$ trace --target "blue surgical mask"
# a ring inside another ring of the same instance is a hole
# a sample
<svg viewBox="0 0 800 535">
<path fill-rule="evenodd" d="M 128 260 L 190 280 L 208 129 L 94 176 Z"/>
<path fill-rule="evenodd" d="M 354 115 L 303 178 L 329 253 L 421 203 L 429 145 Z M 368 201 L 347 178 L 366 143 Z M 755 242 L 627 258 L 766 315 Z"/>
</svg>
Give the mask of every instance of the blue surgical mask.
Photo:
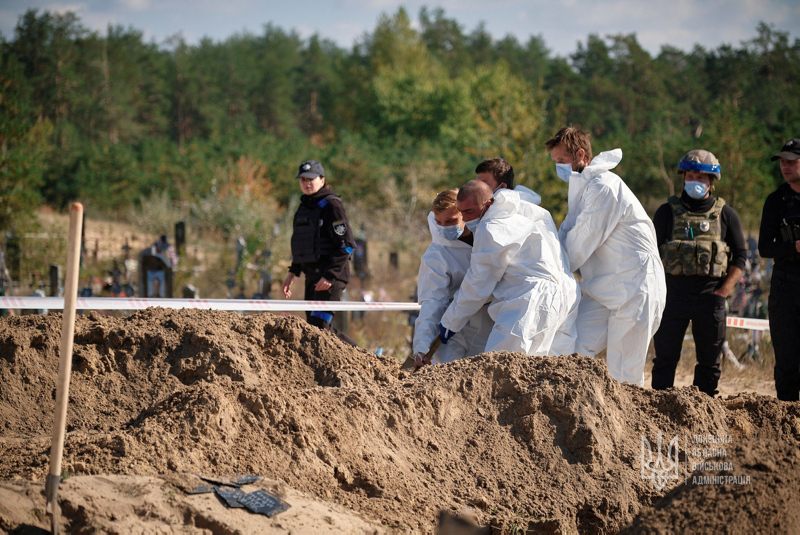
<svg viewBox="0 0 800 535">
<path fill-rule="evenodd" d="M 463 232 L 463 228 L 458 225 L 454 225 L 450 226 L 438 226 L 440 233 L 444 239 L 452 241 L 457 240 L 461 236 Z"/>
<path fill-rule="evenodd" d="M 481 218 L 477 218 L 470 221 L 466 221 L 465 224 L 466 228 L 470 230 L 471 233 L 475 234 L 476 231 Z"/>
<path fill-rule="evenodd" d="M 691 181 L 686 181 L 684 187 L 684 191 L 692 198 L 698 200 L 705 198 L 709 190 L 709 186 L 703 182 Z"/>
<path fill-rule="evenodd" d="M 568 183 L 571 176 L 573 172 L 571 164 L 561 163 L 556 163 L 555 165 L 557 174 L 560 179 Z"/>
</svg>

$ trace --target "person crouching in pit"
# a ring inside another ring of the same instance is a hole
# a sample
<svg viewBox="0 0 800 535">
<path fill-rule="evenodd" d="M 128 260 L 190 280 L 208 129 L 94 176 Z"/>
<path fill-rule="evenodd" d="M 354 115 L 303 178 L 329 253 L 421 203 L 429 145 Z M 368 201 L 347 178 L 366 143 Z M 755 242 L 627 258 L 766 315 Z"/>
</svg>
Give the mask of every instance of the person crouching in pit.
<svg viewBox="0 0 800 535">
<path fill-rule="evenodd" d="M 458 189 L 441 191 L 434 199 L 431 210 L 427 218 L 432 241 L 421 258 L 418 276 L 418 300 L 420 311 L 415 323 L 413 342 L 414 359 L 416 366 L 433 363 L 447 363 L 464 357 L 477 355 L 483 351 L 494 323 L 488 315 L 488 303 L 470 317 L 465 326 L 449 343 L 440 347 L 429 362 L 426 355 L 439 334 L 438 326 L 444 312 L 453 299 L 469 267 L 472 251 L 473 235 L 466 227 L 456 204 Z"/>
</svg>

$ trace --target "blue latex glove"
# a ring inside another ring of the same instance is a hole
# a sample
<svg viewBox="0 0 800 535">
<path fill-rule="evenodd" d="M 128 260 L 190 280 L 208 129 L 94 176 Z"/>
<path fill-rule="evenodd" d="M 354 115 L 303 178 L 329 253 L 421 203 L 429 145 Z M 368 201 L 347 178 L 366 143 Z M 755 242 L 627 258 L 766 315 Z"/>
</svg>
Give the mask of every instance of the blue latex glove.
<svg viewBox="0 0 800 535">
<path fill-rule="evenodd" d="M 439 326 L 439 338 L 443 344 L 447 344 L 450 338 L 452 338 L 456 333 L 446 328 L 440 323 Z"/>
</svg>

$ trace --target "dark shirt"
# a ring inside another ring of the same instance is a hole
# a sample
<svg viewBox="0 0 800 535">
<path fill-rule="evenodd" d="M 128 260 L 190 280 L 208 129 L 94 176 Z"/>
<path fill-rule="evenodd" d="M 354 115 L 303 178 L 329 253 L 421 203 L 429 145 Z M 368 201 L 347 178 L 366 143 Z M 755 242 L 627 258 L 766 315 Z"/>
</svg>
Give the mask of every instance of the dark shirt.
<svg viewBox="0 0 800 535">
<path fill-rule="evenodd" d="M 722 209 L 720 216 L 721 230 L 721 238 L 728 244 L 730 251 L 728 270 L 733 266 L 745 270 L 747 255 L 747 248 L 739 217 L 735 210 L 726 203 Z M 689 295 L 706 294 L 711 293 L 722 285 L 724 278 L 707 276 L 679 276 L 666 274 L 667 293 Z M 673 230 L 673 212 L 668 202 L 658 208 L 653 219 L 658 244 L 659 248 L 665 243 L 672 240 Z M 716 200 L 714 196 L 699 200 L 692 199 L 684 191 L 680 197 L 681 202 L 690 212 L 701 213 L 709 211 L 713 206 Z"/>
<path fill-rule="evenodd" d="M 783 240 L 780 231 L 781 224 L 784 219 L 800 223 L 800 193 L 794 191 L 788 184 L 784 183 L 775 191 L 768 196 L 765 202 L 762 214 L 758 245 L 760 255 L 765 258 L 773 258 L 775 263 L 774 270 L 781 270 L 789 269 L 795 271 L 800 271 L 800 255 L 797 251 L 794 243 Z"/>
<path fill-rule="evenodd" d="M 326 243 L 324 249 L 333 251 L 332 253 L 320 256 L 317 262 L 313 264 L 299 264 L 293 262 L 290 266 L 289 271 L 298 277 L 302 271 L 307 274 L 313 272 L 318 272 L 325 278 L 331 282 L 338 280 L 348 283 L 350 275 L 350 257 L 355 246 L 355 242 L 345 210 L 341 201 L 327 185 L 314 194 L 301 196 L 301 204 L 312 207 L 317 205 L 321 198 L 326 197 L 328 201 L 321 211 L 322 224 L 320 228 L 320 241 Z"/>
</svg>

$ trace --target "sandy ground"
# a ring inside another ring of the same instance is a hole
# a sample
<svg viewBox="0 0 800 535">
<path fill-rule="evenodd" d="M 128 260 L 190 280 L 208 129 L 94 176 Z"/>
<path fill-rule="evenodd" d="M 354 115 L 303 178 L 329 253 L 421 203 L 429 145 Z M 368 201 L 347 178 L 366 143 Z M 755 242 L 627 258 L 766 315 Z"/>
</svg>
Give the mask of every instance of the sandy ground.
<svg viewBox="0 0 800 535">
<path fill-rule="evenodd" d="M 770 397 L 775 397 L 774 381 L 766 376 L 771 372 L 759 369 L 754 369 L 748 373 L 741 373 L 723 372 L 717 389 L 720 397 L 728 397 L 746 393 L 752 393 Z M 676 373 L 675 382 L 675 388 L 691 387 L 693 382 L 693 373 L 692 369 L 679 368 Z M 649 388 L 651 377 L 649 370 L 645 374 L 645 387 Z"/>
<path fill-rule="evenodd" d="M 713 399 L 690 387 L 657 392 L 611 381 L 601 360 L 582 357 L 533 358 L 515 354 L 492 353 L 411 374 L 400 370 L 397 361 L 351 347 L 293 317 L 150 309 L 125 318 L 88 314 L 77 321 L 60 505 L 62 529 L 71 532 L 101 533 L 434 532 L 442 510 L 457 513 L 494 532 L 585 533 L 671 533 L 697 526 L 701 532 L 800 533 L 800 405 L 750 393 Z M 48 467 L 60 315 L 0 318 L 0 533 L 48 527 L 41 490 Z M 264 488 L 285 499 L 291 508 L 272 519 L 225 506 L 211 494 L 188 495 L 187 482 L 200 475 L 225 478 L 245 473 L 264 477 L 249 489 Z"/>
<path fill-rule="evenodd" d="M 69 476 L 59 487 L 59 497 L 62 516 L 70 519 L 68 530 L 107 533 L 205 533 L 224 534 L 268 532 L 281 533 L 375 533 L 383 530 L 378 523 L 371 523 L 343 507 L 313 499 L 278 482 L 264 480 L 241 488 L 246 492 L 263 489 L 289 503 L 290 509 L 272 518 L 249 513 L 242 509 L 226 507 L 213 493 L 187 495 L 173 479 L 153 476 L 107 475 L 85 476 Z M 18 529 L 22 526 L 41 527 L 43 520 L 49 528 L 49 518 L 44 510 L 40 484 L 27 481 L 0 482 L 0 516 L 6 526 Z"/>
</svg>

